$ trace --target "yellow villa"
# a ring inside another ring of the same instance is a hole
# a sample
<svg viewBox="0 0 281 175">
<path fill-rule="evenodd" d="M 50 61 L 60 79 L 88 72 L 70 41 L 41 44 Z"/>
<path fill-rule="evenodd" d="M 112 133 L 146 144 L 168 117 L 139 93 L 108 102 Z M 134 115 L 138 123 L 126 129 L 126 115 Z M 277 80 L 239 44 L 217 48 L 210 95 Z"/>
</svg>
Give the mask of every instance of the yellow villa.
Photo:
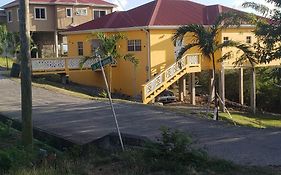
<svg viewBox="0 0 281 175">
<path fill-rule="evenodd" d="M 141 96 L 144 103 L 149 103 L 158 95 L 174 83 L 179 81 L 180 89 L 180 99 L 182 100 L 186 94 L 185 80 L 186 74 L 190 74 L 191 103 L 195 105 L 195 88 L 194 81 L 195 73 L 211 69 L 211 62 L 207 59 L 203 58 L 199 50 L 195 49 L 190 50 L 182 59 L 176 62 L 177 53 L 181 46 L 173 46 L 172 37 L 179 26 L 190 24 L 195 24 L 212 25 L 219 14 L 224 12 L 237 11 L 233 9 L 219 5 L 207 6 L 186 0 L 156 0 L 128 11 L 120 12 L 116 12 L 78 26 L 62 33 L 67 36 L 69 53 L 68 57 L 89 56 L 93 55 L 93 48 L 97 46 L 98 42 L 92 34 L 96 32 L 104 32 L 109 34 L 119 32 L 124 34 L 126 38 L 118 43 L 118 49 L 121 54 L 132 53 L 139 59 L 140 64 L 136 67 L 130 62 L 119 59 L 116 65 L 112 66 L 112 91 L 134 96 Z M 101 71 L 83 70 L 74 70 L 68 72 L 70 81 L 80 84 L 101 87 L 105 86 L 103 80 Z M 250 43 L 256 41 L 253 32 L 254 26 L 245 26 L 238 28 L 231 28 L 223 30 L 218 36 L 219 43 L 231 39 L 238 41 Z M 221 63 L 217 62 L 218 69 L 221 73 L 221 92 L 224 92 L 224 73 L 223 69 L 235 69 L 233 63 L 239 55 L 234 54 L 231 59 Z M 215 54 L 217 59 L 221 58 L 224 53 L 228 52 L 227 48 Z M 192 42 L 192 35 L 185 37 L 184 43 Z M 246 64 L 241 67 L 241 72 L 245 68 L 250 66 Z M 241 93 L 240 103 L 243 103 L 243 93 Z M 243 87 L 241 84 L 239 92 L 243 92 Z M 241 73 L 240 80 L 243 82 L 243 77 Z M 280 63 L 271 63 L 275 65 Z"/>
</svg>

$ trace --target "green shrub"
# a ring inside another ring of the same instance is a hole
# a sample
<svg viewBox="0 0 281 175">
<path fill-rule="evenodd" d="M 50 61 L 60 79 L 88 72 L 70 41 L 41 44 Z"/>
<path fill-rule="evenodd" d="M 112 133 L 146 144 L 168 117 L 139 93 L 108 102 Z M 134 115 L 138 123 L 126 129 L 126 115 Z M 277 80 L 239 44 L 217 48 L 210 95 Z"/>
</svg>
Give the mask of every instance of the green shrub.
<svg viewBox="0 0 281 175">
<path fill-rule="evenodd" d="M 12 165 L 12 160 L 10 158 L 8 153 L 1 150 L 0 151 L 0 175 L 2 170 L 2 173 L 10 169 Z"/>
<path fill-rule="evenodd" d="M 7 124 L 0 123 L 0 137 L 5 138 L 9 137 L 10 135 L 11 137 L 11 130 L 12 122 L 13 121 L 9 120 L 5 123 Z"/>
<path fill-rule="evenodd" d="M 107 98 L 108 96 L 108 95 L 106 91 L 104 90 L 102 90 L 98 95 L 100 96 L 98 97 Z"/>
</svg>

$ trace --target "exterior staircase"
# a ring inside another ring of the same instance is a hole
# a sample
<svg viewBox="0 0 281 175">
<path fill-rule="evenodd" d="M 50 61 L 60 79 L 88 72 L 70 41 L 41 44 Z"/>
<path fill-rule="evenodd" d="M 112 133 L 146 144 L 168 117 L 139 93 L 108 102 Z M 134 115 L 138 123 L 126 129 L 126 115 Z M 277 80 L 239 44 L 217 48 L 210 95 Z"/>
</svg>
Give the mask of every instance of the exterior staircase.
<svg viewBox="0 0 281 175">
<path fill-rule="evenodd" d="M 187 54 L 182 58 L 169 67 L 165 70 L 159 74 L 150 81 L 143 85 L 142 94 L 142 100 L 144 104 L 147 104 L 152 101 L 156 97 L 170 86 L 180 79 L 182 77 L 189 73 L 201 72 L 201 61 L 202 55 L 200 54 Z"/>
</svg>

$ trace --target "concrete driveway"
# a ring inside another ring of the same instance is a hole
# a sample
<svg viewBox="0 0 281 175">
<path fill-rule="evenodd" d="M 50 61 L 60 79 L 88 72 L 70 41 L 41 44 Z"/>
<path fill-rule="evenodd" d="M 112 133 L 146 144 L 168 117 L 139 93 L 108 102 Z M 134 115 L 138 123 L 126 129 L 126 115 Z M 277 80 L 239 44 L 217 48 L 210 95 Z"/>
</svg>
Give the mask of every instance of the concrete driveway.
<svg viewBox="0 0 281 175">
<path fill-rule="evenodd" d="M 197 144 L 206 149 L 209 155 L 233 161 L 240 164 L 255 165 L 281 165 L 281 130 L 277 129 L 259 129 L 229 125 L 223 122 L 217 122 L 192 116 L 183 116 L 172 112 L 168 112 L 148 106 L 128 103 L 115 102 L 116 111 L 118 116 L 122 134 L 123 133 L 142 136 L 153 139 L 160 134 L 159 128 L 162 126 L 179 129 L 192 135 L 193 139 Z M 78 144 L 83 144 L 91 142 L 111 133 L 115 131 L 115 127 L 109 104 L 103 101 L 89 100 L 61 94 L 56 92 L 36 87 L 33 87 L 33 117 L 34 125 L 44 131 L 58 136 Z M 20 111 L 20 86 L 19 82 L 0 76 L 0 113 L 12 119 L 20 120 L 21 116 Z"/>
</svg>

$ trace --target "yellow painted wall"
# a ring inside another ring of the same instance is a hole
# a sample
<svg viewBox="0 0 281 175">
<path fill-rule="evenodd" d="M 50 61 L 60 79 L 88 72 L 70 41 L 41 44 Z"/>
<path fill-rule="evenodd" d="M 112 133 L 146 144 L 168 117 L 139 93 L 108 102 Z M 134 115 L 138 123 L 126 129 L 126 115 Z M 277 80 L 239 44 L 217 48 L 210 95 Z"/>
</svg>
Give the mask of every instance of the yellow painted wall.
<svg viewBox="0 0 281 175">
<path fill-rule="evenodd" d="M 237 41 L 245 44 L 247 36 L 251 36 L 252 40 L 252 44 L 256 42 L 257 42 L 257 40 L 253 32 L 254 28 L 241 28 L 243 27 L 236 29 L 238 28 L 226 29 L 224 31 L 223 29 L 221 38 L 223 41 L 223 37 L 229 37 L 230 40 Z M 229 69 L 235 68 L 235 66 L 234 62 L 240 57 L 243 52 L 235 48 L 226 48 L 222 50 L 222 54 L 224 54 L 230 51 L 232 51 L 232 55 L 231 59 L 224 61 L 224 66 Z M 268 64 L 255 65 L 258 67 L 276 66 L 280 66 L 281 62 L 281 60 L 275 60 Z M 247 64 L 245 64 L 243 65 L 247 67 L 252 66 L 249 63 Z"/>
<path fill-rule="evenodd" d="M 176 30 L 150 30 L 150 63 L 148 63 L 148 37 L 145 31 L 137 30 L 124 32 L 122 33 L 128 38 L 119 42 L 118 45 L 119 53 L 123 55 L 127 54 L 127 40 L 133 40 L 140 39 L 142 43 L 142 51 L 138 52 L 131 52 L 140 60 L 140 64 L 135 69 L 132 63 L 119 58 L 117 66 L 112 68 L 112 88 L 113 92 L 119 92 L 130 95 L 141 95 L 142 85 L 146 83 L 148 75 L 147 70 L 147 66 L 151 65 L 151 70 L 150 74 L 151 78 L 168 68 L 172 64 L 175 62 L 175 48 L 173 44 L 172 38 Z M 70 72 L 70 80 L 74 82 L 90 86 L 105 87 L 101 72 L 94 72 L 90 70 L 84 71 L 78 70 Z M 89 33 L 90 34 L 72 34 L 68 36 L 69 57 L 74 57 L 78 55 L 77 42 L 84 42 L 84 56 L 92 56 L 91 39 L 94 39 L 93 35 Z M 252 36 L 252 42 L 255 42 L 254 34 L 251 33 L 252 29 L 246 28 L 237 28 L 233 29 L 227 29 L 222 31 L 217 37 L 217 41 L 221 43 L 223 42 L 223 37 L 228 37 L 232 40 L 239 41 L 244 43 L 247 36 Z M 225 52 L 226 54 L 229 50 L 233 50 L 235 54 L 237 50 L 234 48 L 228 48 L 217 52 L 215 55 L 216 59 L 216 69 L 220 71 L 222 63 L 217 61 L 219 60 Z M 202 59 L 202 70 L 207 70 L 212 69 L 212 63 L 208 58 L 204 57 Z M 225 61 L 224 66 L 230 66 L 233 68 L 232 64 L 238 55 L 233 56 L 232 60 Z M 188 34 L 184 40 L 185 44 L 192 42 L 193 39 L 191 34 Z M 194 48 L 188 51 L 189 54 L 201 52 L 198 48 Z M 109 68 L 106 67 L 107 75 L 109 75 Z"/>
<path fill-rule="evenodd" d="M 152 77 L 158 73 L 164 70 L 174 63 L 176 59 L 175 56 L 175 48 L 173 44 L 172 38 L 176 30 L 152 30 L 150 31 L 151 35 L 150 37 L 151 39 L 151 75 Z M 207 57 L 203 57 L 202 60 L 202 68 L 203 70 L 207 70 L 212 68 L 212 63 Z M 186 44 L 191 43 L 193 39 L 192 34 L 187 34 L 184 40 L 185 45 Z M 187 52 L 188 54 L 197 53 L 201 53 L 199 49 L 198 48 L 195 48 L 191 49 Z M 220 58 L 221 53 L 219 52 L 214 56 L 218 59 Z M 216 62 L 216 66 L 220 69 L 220 63 Z"/>
<path fill-rule="evenodd" d="M 136 58 L 140 60 L 140 64 L 135 68 L 131 62 L 123 60 L 122 58 L 118 60 L 117 66 L 112 68 L 112 88 L 113 92 L 119 92 L 130 95 L 140 95 L 141 93 L 142 85 L 145 84 L 147 76 L 146 70 L 147 62 L 147 50 L 146 33 L 142 31 L 130 31 L 122 33 L 127 37 L 127 39 L 121 40 L 118 44 L 119 54 L 123 55 L 127 54 L 127 40 L 141 39 L 142 45 L 142 51 L 136 52 L 129 52 L 134 54 Z M 74 82 L 90 86 L 105 87 L 102 76 L 101 72 L 94 72 L 90 70 L 86 71 L 79 71 L 70 72 L 70 80 Z M 68 35 L 69 57 L 74 57 L 78 55 L 77 42 L 84 42 L 84 56 L 91 56 L 91 38 L 94 39 L 93 34 L 80 34 L 78 35 Z M 109 75 L 109 70 L 107 67 L 107 75 Z"/>
</svg>

